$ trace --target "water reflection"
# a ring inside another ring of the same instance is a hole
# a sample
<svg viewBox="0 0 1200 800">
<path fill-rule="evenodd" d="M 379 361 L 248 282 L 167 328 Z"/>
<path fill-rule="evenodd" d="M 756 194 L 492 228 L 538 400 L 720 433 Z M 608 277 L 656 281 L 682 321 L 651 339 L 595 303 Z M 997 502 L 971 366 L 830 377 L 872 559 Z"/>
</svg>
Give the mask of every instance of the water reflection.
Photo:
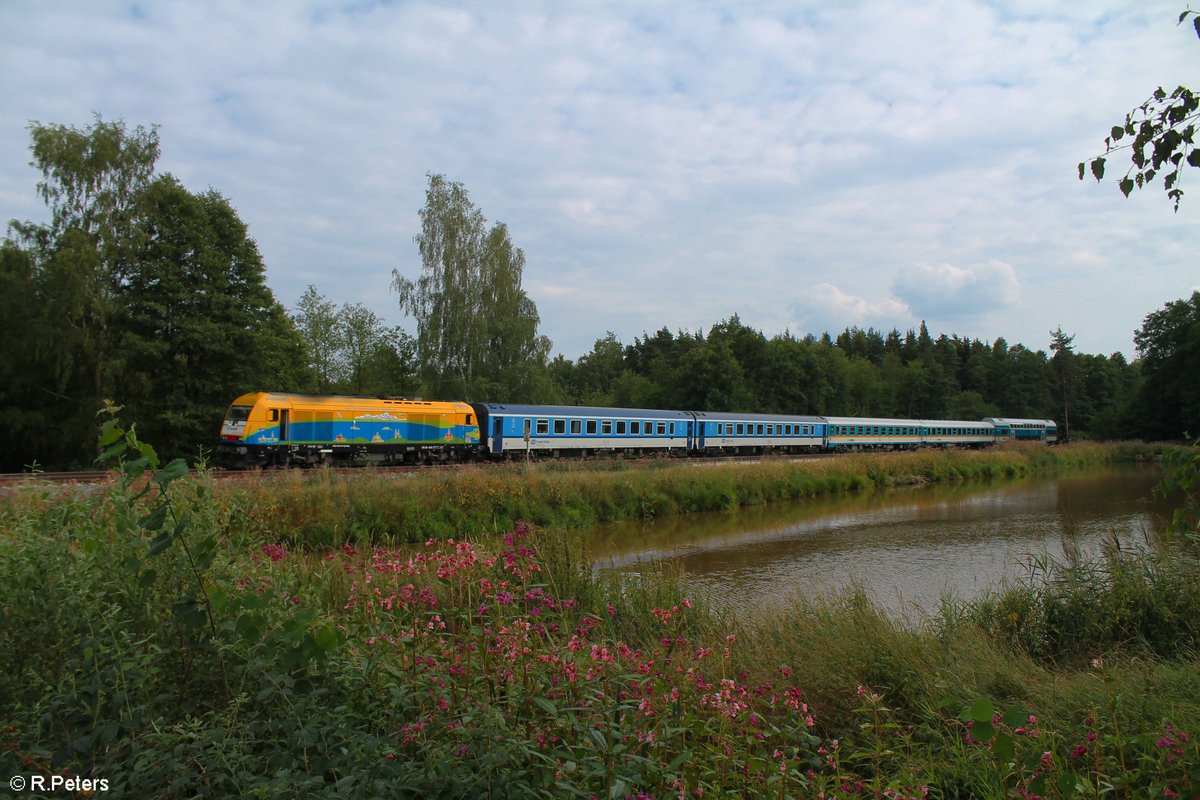
<svg viewBox="0 0 1200 800">
<path fill-rule="evenodd" d="M 1151 500 L 1150 489 L 1162 475 L 1158 468 L 1129 467 L 1045 480 L 1028 480 L 996 486 L 956 485 L 897 490 L 722 514 L 693 515 L 597 528 L 586 535 L 597 569 L 640 573 L 667 565 L 685 575 L 694 592 L 724 604 L 756 606 L 784 601 L 796 594 L 823 595 L 857 582 L 893 614 L 913 619 L 936 609 L 944 592 L 966 599 L 1026 572 L 1030 559 L 1047 555 L 1059 561 L 1096 557 L 1107 546 L 1138 549 L 1160 532 L 1169 507 Z"/>
</svg>

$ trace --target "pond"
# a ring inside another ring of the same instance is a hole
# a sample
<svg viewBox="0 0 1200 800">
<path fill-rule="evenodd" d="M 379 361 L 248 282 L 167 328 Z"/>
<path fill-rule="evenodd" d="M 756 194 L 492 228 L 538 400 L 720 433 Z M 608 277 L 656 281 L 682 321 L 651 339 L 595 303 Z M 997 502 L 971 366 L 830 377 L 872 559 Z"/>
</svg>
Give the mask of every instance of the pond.
<svg viewBox="0 0 1200 800">
<path fill-rule="evenodd" d="M 899 618 L 918 619 L 936 612 L 943 593 L 967 600 L 999 585 L 1002 581 L 1027 575 L 1033 560 L 1048 557 L 1060 562 L 1097 557 L 1107 548 L 1140 549 L 1161 533 L 1172 504 L 1152 499 L 1150 490 L 1163 474 L 1157 466 L 1126 466 L 1057 477 L 987 484 L 958 484 L 899 489 L 713 514 L 699 514 L 597 527 L 584 533 L 596 570 L 637 574 L 662 569 L 683 574 L 693 594 L 726 606 L 758 606 L 785 602 L 794 595 L 822 596 L 852 585 L 861 586 L 881 606 Z"/>
</svg>

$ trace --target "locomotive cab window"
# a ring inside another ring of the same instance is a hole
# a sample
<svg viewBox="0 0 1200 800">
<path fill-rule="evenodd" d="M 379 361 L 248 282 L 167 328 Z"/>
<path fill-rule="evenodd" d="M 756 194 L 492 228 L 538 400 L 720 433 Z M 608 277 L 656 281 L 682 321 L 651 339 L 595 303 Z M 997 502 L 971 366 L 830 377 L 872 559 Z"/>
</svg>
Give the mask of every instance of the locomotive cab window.
<svg viewBox="0 0 1200 800">
<path fill-rule="evenodd" d="M 269 409 L 269 421 L 274 422 L 278 422 L 280 418 L 280 410 L 276 408 Z"/>
<path fill-rule="evenodd" d="M 234 406 L 230 408 L 226 418 L 227 421 L 232 423 L 245 422 L 249 417 L 252 407 L 246 406 Z"/>
</svg>

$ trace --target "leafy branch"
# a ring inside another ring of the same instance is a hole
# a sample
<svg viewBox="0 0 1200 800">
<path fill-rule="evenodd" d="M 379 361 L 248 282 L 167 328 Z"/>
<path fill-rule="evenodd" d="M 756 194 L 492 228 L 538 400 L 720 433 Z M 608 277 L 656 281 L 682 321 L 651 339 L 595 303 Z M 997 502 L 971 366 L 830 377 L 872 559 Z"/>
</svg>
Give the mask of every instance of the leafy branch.
<svg viewBox="0 0 1200 800">
<path fill-rule="evenodd" d="M 1146 101 L 1126 115 L 1124 124 L 1113 126 L 1105 142 L 1105 153 L 1078 165 L 1079 180 L 1083 180 L 1088 171 L 1099 182 L 1105 177 L 1107 156 L 1125 149 L 1130 150 L 1131 165 L 1117 186 L 1127 198 L 1135 187 L 1141 189 L 1165 171 L 1163 178 L 1164 189 L 1177 211 L 1184 192 L 1180 185 L 1184 164 L 1200 168 L 1200 151 L 1195 148 L 1196 123 L 1200 116 L 1200 94 L 1180 84 L 1170 95 L 1160 86 Z M 1180 14 L 1178 25 L 1190 17 L 1200 38 L 1200 14 L 1189 9 Z"/>
</svg>

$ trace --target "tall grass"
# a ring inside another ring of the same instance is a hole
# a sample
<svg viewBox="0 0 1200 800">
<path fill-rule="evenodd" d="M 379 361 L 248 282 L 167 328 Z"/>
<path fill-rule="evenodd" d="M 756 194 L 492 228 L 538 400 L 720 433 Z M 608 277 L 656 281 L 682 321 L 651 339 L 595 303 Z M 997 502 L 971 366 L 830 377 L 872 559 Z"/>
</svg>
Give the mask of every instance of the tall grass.
<svg viewBox="0 0 1200 800">
<path fill-rule="evenodd" d="M 351 542 L 413 543 L 448 538 L 462 532 L 501 534 L 523 519 L 542 527 L 578 528 L 606 522 L 711 511 L 923 483 L 998 480 L 1094 466 L 1117 458 L 1114 448 L 1089 444 L 1060 448 L 1017 446 L 987 451 L 928 451 L 850 455 L 817 460 L 766 460 L 756 463 L 698 464 L 662 460 L 636 467 L 622 461 L 597 463 L 482 466 L 455 471 L 398 474 L 369 469 L 344 473 L 324 470 L 262 475 L 251 481 L 230 481 L 220 487 L 226 503 L 244 513 L 230 522 L 293 543 L 320 546 Z"/>
</svg>

